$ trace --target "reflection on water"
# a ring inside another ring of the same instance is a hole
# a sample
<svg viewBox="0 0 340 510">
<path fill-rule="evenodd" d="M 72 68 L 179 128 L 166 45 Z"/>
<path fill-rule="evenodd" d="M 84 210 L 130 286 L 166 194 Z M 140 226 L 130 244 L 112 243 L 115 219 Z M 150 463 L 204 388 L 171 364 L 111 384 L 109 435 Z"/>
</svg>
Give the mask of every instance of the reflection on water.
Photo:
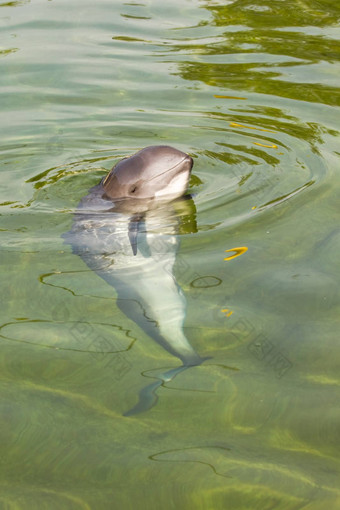
<svg viewBox="0 0 340 510">
<path fill-rule="evenodd" d="M 339 507 L 338 419 L 339 357 L 338 339 L 339 295 L 338 159 L 339 121 L 339 8 L 330 0 L 174 2 L 131 2 L 2 2 L 0 12 L 2 34 L 0 87 L 2 127 L 0 212 L 2 305 L 1 348 L 2 409 L 5 420 L 2 435 L 1 501 L 6 508 L 107 508 L 113 505 L 122 508 L 234 508 L 334 509 Z M 173 145 L 191 154 L 195 161 L 190 187 L 198 212 L 181 210 L 180 242 L 173 273 L 187 298 L 185 333 L 194 350 L 211 358 L 202 365 L 180 373 L 171 382 L 158 379 L 160 370 L 176 370 L 176 360 L 120 313 L 112 289 L 65 246 L 61 236 L 70 229 L 75 206 L 118 159 L 155 143 Z M 136 404 L 136 396 L 147 384 L 157 386 L 158 404 L 147 412 L 130 418 L 122 415 Z"/>
</svg>

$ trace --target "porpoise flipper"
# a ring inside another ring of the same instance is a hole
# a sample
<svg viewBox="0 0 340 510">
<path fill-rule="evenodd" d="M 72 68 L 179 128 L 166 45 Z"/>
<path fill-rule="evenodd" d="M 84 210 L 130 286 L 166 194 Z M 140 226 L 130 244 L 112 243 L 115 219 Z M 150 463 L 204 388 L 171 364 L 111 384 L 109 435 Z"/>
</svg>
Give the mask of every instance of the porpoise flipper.
<svg viewBox="0 0 340 510">
<path fill-rule="evenodd" d="M 131 246 L 133 253 L 134 257 L 137 253 L 137 249 L 138 237 L 139 232 L 141 232 L 142 228 L 145 224 L 144 219 L 144 215 L 138 214 L 134 214 L 130 219 L 128 227 L 128 235 Z"/>
</svg>

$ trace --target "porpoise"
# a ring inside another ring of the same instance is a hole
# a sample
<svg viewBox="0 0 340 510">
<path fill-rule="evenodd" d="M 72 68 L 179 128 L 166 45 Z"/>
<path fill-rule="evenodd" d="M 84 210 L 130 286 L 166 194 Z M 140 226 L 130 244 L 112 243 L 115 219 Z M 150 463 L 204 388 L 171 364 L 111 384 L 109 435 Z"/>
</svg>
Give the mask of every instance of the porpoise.
<svg viewBox="0 0 340 510">
<path fill-rule="evenodd" d="M 157 402 L 156 388 L 190 366 L 199 365 L 204 361 L 191 346 L 183 331 L 183 326 L 186 313 L 186 301 L 173 273 L 179 241 L 177 233 L 179 220 L 175 210 L 178 202 L 187 190 L 193 161 L 188 154 L 169 146 L 149 146 L 121 161 L 81 200 L 75 213 L 71 230 L 63 236 L 72 247 L 74 253 L 80 256 L 86 264 L 117 291 L 117 303 L 120 309 L 152 338 L 182 361 L 182 365 L 159 375 L 158 380 L 142 390 L 137 405 L 124 415 L 131 415 L 149 409 Z"/>
</svg>

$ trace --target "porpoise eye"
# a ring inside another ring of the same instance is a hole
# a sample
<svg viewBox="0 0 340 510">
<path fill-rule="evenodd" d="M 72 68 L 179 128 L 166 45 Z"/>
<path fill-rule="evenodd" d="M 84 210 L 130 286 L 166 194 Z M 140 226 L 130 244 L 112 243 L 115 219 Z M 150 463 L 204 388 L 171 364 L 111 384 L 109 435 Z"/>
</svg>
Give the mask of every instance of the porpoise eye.
<svg viewBox="0 0 340 510">
<path fill-rule="evenodd" d="M 137 188 L 138 187 L 134 186 L 130 189 L 130 193 L 135 193 L 137 189 Z"/>
</svg>

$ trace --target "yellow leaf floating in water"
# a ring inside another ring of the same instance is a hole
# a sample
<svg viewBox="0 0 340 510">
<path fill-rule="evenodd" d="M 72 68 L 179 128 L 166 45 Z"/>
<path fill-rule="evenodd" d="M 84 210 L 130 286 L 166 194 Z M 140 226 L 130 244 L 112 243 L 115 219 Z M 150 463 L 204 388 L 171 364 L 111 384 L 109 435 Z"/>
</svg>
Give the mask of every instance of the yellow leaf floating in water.
<svg viewBox="0 0 340 510">
<path fill-rule="evenodd" d="M 234 252 L 234 254 L 226 258 L 224 258 L 225 261 L 230 260 L 231 260 L 236 257 L 241 255 L 247 251 L 249 249 L 246 247 L 236 247 L 236 248 L 225 250 L 225 252 Z"/>
<path fill-rule="evenodd" d="M 233 122 L 231 122 L 230 125 L 232 127 L 238 127 L 243 128 L 256 130 L 265 132 L 276 133 L 276 131 L 271 130 L 263 128 L 259 128 L 250 126 L 248 126 Z"/>
<path fill-rule="evenodd" d="M 225 314 L 226 317 L 230 317 L 233 313 L 234 312 L 230 310 L 226 308 L 227 309 L 222 309 L 221 312 Z"/>
<path fill-rule="evenodd" d="M 247 98 L 241 97 L 232 96 L 224 95 L 214 95 L 215 98 L 225 98 L 232 99 L 247 100 Z"/>
<path fill-rule="evenodd" d="M 274 144 L 270 145 L 258 143 L 259 142 L 252 142 L 256 145 L 267 148 L 276 148 L 274 149 L 279 148 Z"/>
</svg>

